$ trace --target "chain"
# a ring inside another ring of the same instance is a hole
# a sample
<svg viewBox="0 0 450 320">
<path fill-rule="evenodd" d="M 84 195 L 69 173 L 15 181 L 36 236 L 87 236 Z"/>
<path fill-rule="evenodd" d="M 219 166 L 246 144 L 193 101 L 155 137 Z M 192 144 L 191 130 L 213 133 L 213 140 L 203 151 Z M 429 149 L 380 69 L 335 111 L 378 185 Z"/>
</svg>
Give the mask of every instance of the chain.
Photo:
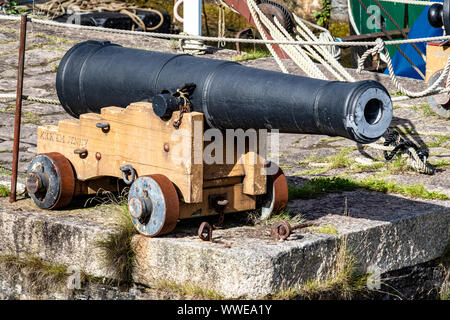
<svg viewBox="0 0 450 320">
<path fill-rule="evenodd" d="M 190 113 L 191 111 L 191 103 L 188 96 L 192 95 L 192 94 L 196 87 L 195 84 L 189 83 L 184 85 L 181 89 L 177 89 L 176 93 L 172 95 L 181 98 L 184 102 L 184 104 L 180 106 L 180 113 L 179 117 L 173 124 L 173 125 L 177 130 L 180 126 L 183 118 L 184 113 Z"/>
</svg>

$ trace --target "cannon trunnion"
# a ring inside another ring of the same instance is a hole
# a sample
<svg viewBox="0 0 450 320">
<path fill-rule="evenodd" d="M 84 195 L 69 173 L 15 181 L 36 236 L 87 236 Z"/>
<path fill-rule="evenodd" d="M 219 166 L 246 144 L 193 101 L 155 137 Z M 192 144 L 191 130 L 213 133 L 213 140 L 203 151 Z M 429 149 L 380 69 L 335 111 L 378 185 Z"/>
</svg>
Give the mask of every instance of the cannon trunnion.
<svg viewBox="0 0 450 320">
<path fill-rule="evenodd" d="M 303 133 L 339 135 L 364 144 L 377 140 L 389 126 L 392 116 L 392 103 L 385 88 L 375 81 L 345 82 L 331 82 L 245 67 L 237 63 L 125 48 L 108 42 L 88 41 L 77 45 L 67 52 L 58 68 L 57 83 L 58 96 L 65 110 L 75 118 L 60 121 L 58 126 L 48 125 L 38 127 L 38 155 L 29 166 L 27 177 L 27 191 L 40 208 L 53 209 L 66 206 L 74 196 L 96 193 L 100 190 L 117 191 L 117 187 L 129 185 L 128 204 L 131 218 L 137 230 L 148 237 L 170 233 L 180 219 L 232 212 L 260 209 L 263 219 L 286 208 L 288 200 L 287 180 L 280 168 L 266 160 L 267 129 L 290 133 Z M 218 145 L 219 139 L 210 132 L 221 135 L 233 131 L 230 144 Z M 235 140 L 242 141 L 243 147 L 235 144 Z"/>
</svg>

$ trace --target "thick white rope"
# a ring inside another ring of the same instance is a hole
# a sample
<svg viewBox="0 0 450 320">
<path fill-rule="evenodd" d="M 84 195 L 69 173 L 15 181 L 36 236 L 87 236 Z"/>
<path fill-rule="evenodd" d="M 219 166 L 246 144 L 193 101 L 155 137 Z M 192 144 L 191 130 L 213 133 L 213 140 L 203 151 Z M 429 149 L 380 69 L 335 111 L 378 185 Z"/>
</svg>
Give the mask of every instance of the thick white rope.
<svg viewBox="0 0 450 320">
<path fill-rule="evenodd" d="M 350 75 L 347 71 L 331 54 L 328 50 L 321 46 L 314 46 L 330 64 L 348 81 L 353 82 L 355 81 L 354 77 Z M 319 40 L 314 34 L 304 23 L 304 21 L 294 14 L 293 15 L 295 20 L 298 25 L 296 29 L 300 33 L 302 28 L 307 35 L 308 35 L 310 40 L 315 42 Z M 307 41 L 308 39 L 306 36 L 305 38 Z"/>
<path fill-rule="evenodd" d="M 302 70 L 306 72 L 305 68 L 308 67 L 313 66 L 314 75 L 311 75 L 312 77 L 320 79 L 327 80 L 326 76 L 322 72 L 311 59 L 307 56 L 307 52 L 304 51 L 304 49 L 308 50 L 312 47 L 310 46 L 301 47 L 297 46 L 285 46 L 288 50 L 293 49 L 291 51 L 293 55 L 289 54 L 291 58 Z M 292 36 L 287 32 L 275 16 L 274 18 L 275 24 L 279 29 L 282 33 L 286 39 L 293 40 Z M 317 55 L 313 49 L 310 52 L 312 56 Z M 326 63 L 324 60 L 321 61 Z"/>
<path fill-rule="evenodd" d="M 266 36 L 258 16 L 253 7 L 249 5 L 249 10 L 252 16 L 253 22 L 254 20 L 255 25 L 260 33 L 261 37 L 265 40 L 267 40 Z M 273 44 L 266 44 L 267 47 L 271 54 L 282 71 L 284 73 L 289 73 L 287 69 L 284 65 L 281 60 L 276 53 L 272 45 Z"/>
<path fill-rule="evenodd" d="M 324 60 L 322 58 L 314 49 L 320 48 L 322 47 L 318 47 L 306 46 L 303 48 L 306 48 L 312 55 L 312 57 L 322 64 L 322 65 L 340 81 L 344 81 L 345 80 L 339 73 L 334 70 L 330 64 L 329 64 Z M 301 36 L 303 36 L 303 38 L 307 40 L 311 40 L 307 34 L 298 26 L 297 26 L 296 30 L 298 34 L 297 35 L 297 40 L 302 40 Z"/>
<path fill-rule="evenodd" d="M 311 77 L 325 80 L 327 78 L 325 76 L 316 65 L 302 49 L 291 46 L 279 45 L 291 58 L 307 75 Z M 258 17 L 261 21 L 267 28 L 271 36 L 275 39 L 286 39 L 282 32 L 264 15 L 253 0 L 247 0 L 247 4 L 249 8 L 253 18 Z M 264 35 L 264 30 L 261 25 L 258 28 L 258 30 L 261 35 Z"/>
</svg>

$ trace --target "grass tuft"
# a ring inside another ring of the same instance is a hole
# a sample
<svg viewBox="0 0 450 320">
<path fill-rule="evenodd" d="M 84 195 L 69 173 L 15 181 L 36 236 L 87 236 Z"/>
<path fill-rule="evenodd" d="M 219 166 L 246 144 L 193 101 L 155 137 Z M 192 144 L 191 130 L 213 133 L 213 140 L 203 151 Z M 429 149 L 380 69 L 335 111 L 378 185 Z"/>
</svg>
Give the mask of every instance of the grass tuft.
<svg viewBox="0 0 450 320">
<path fill-rule="evenodd" d="M 449 141 L 450 141 L 450 136 L 446 135 L 429 135 L 434 138 L 434 141 L 430 142 L 429 142 L 427 146 L 430 148 L 434 148 L 439 147 L 443 144 Z"/>
<path fill-rule="evenodd" d="M 429 164 L 436 168 L 450 168 L 450 162 L 446 160 L 439 160 L 439 161 L 432 163 Z"/>
<path fill-rule="evenodd" d="M 340 193 L 344 191 L 351 191 L 355 190 L 359 185 L 353 181 L 349 179 L 337 177 L 328 178 L 318 177 L 319 178 L 314 178 L 305 183 L 302 187 L 289 187 L 289 200 L 298 199 L 310 199 L 319 197 L 329 193 Z"/>
<path fill-rule="evenodd" d="M 439 266 L 443 269 L 444 274 L 444 278 L 439 292 L 440 300 L 444 300 L 449 301 L 450 299 L 450 242 L 449 242 L 442 255 L 440 259 L 440 262 Z"/>
<path fill-rule="evenodd" d="M 423 184 L 418 184 L 404 185 L 398 184 L 393 181 L 387 181 L 382 179 L 372 178 L 367 178 L 359 181 L 360 187 L 368 190 L 386 193 L 395 193 L 410 197 L 417 198 L 435 200 L 446 200 L 450 199 L 450 197 L 445 194 L 439 192 L 426 190 Z"/>
<path fill-rule="evenodd" d="M 0 167 L 0 175 L 7 176 L 11 176 L 11 174 L 12 174 L 10 170 L 6 169 L 7 168 Z M 4 164 L 0 162 L 0 165 Z"/>
<path fill-rule="evenodd" d="M 353 151 L 357 149 L 354 147 L 347 147 L 342 149 L 336 154 L 327 157 L 319 158 L 315 153 L 308 158 L 298 163 L 301 165 L 309 166 L 311 162 L 315 162 L 324 163 L 323 167 L 310 169 L 300 172 L 294 173 L 297 175 L 304 175 L 321 174 L 333 169 L 348 168 L 356 164 L 356 161 L 347 156 Z"/>
<path fill-rule="evenodd" d="M 22 122 L 25 124 L 29 123 L 38 125 L 42 125 L 41 124 L 40 116 L 37 114 L 33 112 L 24 112 L 22 116 L 23 118 Z"/>
<path fill-rule="evenodd" d="M 112 272 L 118 283 L 123 283 L 127 285 L 132 285 L 132 272 L 135 253 L 131 245 L 132 238 L 137 232 L 131 220 L 128 209 L 128 204 L 127 195 L 128 189 L 125 189 L 117 198 L 112 192 L 104 191 L 89 200 L 89 202 L 97 202 L 102 206 L 111 206 L 113 209 L 113 222 L 110 224 L 118 230 L 108 234 L 104 239 L 97 241 L 97 247 L 101 249 L 101 253 L 100 257 L 105 267 Z"/>
<path fill-rule="evenodd" d="M 414 170 L 408 163 L 407 158 L 402 155 L 398 155 L 391 161 L 387 162 L 388 167 L 387 172 L 389 174 L 399 174 L 404 173 L 408 171 L 414 171 Z"/>
<path fill-rule="evenodd" d="M 288 209 L 287 209 L 282 212 L 271 216 L 270 219 L 264 221 L 265 225 L 270 225 L 277 221 L 284 220 L 293 225 L 305 222 L 306 220 L 302 217 L 300 213 L 295 213 Z"/>
<path fill-rule="evenodd" d="M 0 197 L 9 197 L 10 195 L 10 191 L 9 187 L 8 187 L 4 185 L 0 185 Z"/>
<path fill-rule="evenodd" d="M 239 55 L 232 59 L 234 61 L 238 61 L 236 62 L 243 61 L 253 60 L 265 57 L 269 57 L 271 56 L 270 52 L 263 50 L 255 50 L 249 52 L 243 53 Z"/>
<path fill-rule="evenodd" d="M 129 215 L 127 204 L 124 200 L 117 207 L 115 211 L 115 222 L 112 224 L 117 227 L 118 231 L 108 234 L 106 238 L 97 242 L 97 247 L 102 249 L 101 257 L 104 264 L 114 275 L 114 277 L 123 281 L 127 284 L 132 284 L 132 272 L 135 253 L 131 245 L 131 238 L 137 233 Z"/>
<path fill-rule="evenodd" d="M 385 193 L 395 193 L 414 198 L 428 199 L 433 200 L 448 200 L 450 197 L 445 194 L 439 192 L 426 190 L 423 184 L 416 184 L 404 185 L 378 178 L 366 178 L 358 181 L 350 178 L 332 177 L 318 177 L 310 180 L 301 187 L 289 187 L 289 200 L 300 199 L 311 199 L 323 196 L 329 193 L 340 193 L 344 191 L 353 191 L 357 189 L 362 189 Z"/>
<path fill-rule="evenodd" d="M 421 105 L 417 106 L 413 106 L 413 109 L 416 110 L 420 110 L 424 116 L 428 116 L 427 117 L 435 115 L 435 114 L 428 103 L 422 103 Z"/>
<path fill-rule="evenodd" d="M 312 232 L 329 234 L 338 236 L 338 232 L 334 225 L 323 225 L 321 226 L 313 226 L 309 227 L 309 230 L 313 231 Z"/>
</svg>

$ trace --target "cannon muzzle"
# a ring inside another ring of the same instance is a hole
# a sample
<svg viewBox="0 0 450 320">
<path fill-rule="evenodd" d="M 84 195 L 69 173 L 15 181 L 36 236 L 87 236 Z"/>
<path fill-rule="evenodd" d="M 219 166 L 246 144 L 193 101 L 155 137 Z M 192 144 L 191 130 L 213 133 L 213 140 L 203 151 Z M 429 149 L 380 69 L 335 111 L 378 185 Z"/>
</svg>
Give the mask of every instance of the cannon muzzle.
<svg viewBox="0 0 450 320">
<path fill-rule="evenodd" d="M 57 90 L 58 96 L 65 110 L 74 117 L 90 112 L 99 113 L 102 107 L 112 106 L 125 107 L 133 102 L 144 101 L 153 102 L 155 113 L 164 118 L 177 108 L 177 101 L 174 97 L 173 93 L 189 84 L 192 90 L 189 94 L 191 110 L 204 113 L 207 126 L 222 129 L 277 129 L 281 132 L 294 133 L 323 134 L 348 138 L 361 143 L 369 143 L 378 139 L 387 130 L 392 118 L 392 104 L 389 94 L 381 84 L 375 81 L 343 82 L 321 80 L 248 67 L 234 62 L 201 58 L 183 54 L 179 55 L 127 48 L 109 42 L 95 41 L 88 41 L 76 45 L 67 52 L 60 64 L 57 75 Z"/>
</svg>

